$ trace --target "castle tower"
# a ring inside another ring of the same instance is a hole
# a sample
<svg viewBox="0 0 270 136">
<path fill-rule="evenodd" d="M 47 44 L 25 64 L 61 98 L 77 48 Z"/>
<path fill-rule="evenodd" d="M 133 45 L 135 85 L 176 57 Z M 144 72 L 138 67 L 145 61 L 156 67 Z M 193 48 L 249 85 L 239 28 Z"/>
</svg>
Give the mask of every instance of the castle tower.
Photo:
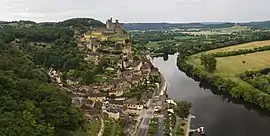
<svg viewBox="0 0 270 136">
<path fill-rule="evenodd" d="M 112 18 L 111 18 L 107 20 L 106 25 L 107 29 L 111 29 L 113 24 L 112 22 Z"/>
</svg>

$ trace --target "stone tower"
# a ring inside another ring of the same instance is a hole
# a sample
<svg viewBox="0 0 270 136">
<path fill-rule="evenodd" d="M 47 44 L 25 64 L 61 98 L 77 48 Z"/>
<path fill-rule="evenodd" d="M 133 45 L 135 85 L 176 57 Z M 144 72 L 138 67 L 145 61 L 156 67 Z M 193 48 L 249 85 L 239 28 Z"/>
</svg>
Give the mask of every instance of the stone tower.
<svg viewBox="0 0 270 136">
<path fill-rule="evenodd" d="M 107 29 L 111 29 L 113 27 L 112 18 L 111 18 L 107 20 L 106 25 Z"/>
</svg>

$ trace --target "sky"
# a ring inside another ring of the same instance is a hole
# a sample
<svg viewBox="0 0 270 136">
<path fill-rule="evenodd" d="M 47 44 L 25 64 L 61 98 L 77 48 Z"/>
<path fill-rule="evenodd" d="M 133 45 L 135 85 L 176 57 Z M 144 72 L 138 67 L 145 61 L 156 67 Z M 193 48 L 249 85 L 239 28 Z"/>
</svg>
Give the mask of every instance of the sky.
<svg viewBox="0 0 270 136">
<path fill-rule="evenodd" d="M 30 20 L 39 22 L 50 21 L 60 21 L 75 17 L 84 17 L 93 18 L 104 22 L 111 17 L 116 18 L 125 23 L 132 22 L 168 22 L 172 23 L 191 22 L 242 22 L 255 21 L 270 20 L 270 0 L 0 0 L 0 20 L 8 21 L 15 20 Z"/>
</svg>

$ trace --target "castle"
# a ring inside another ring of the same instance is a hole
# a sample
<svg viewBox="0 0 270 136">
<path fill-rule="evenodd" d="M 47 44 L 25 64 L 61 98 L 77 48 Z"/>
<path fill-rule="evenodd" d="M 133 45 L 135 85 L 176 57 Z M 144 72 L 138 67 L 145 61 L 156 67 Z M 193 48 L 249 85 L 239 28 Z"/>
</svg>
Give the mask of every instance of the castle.
<svg viewBox="0 0 270 136">
<path fill-rule="evenodd" d="M 116 33 L 122 33 L 124 26 L 123 28 L 123 23 L 119 23 L 119 22 L 117 19 L 115 23 L 114 23 L 112 18 L 108 19 L 106 22 L 106 26 L 107 30 L 112 31 Z"/>
</svg>

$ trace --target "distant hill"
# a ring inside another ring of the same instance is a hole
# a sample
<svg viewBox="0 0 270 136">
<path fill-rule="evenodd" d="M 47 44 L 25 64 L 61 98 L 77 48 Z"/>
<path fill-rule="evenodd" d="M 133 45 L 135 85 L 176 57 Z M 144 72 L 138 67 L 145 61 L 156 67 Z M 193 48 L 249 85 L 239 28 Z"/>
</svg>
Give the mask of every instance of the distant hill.
<svg viewBox="0 0 270 136">
<path fill-rule="evenodd" d="M 244 26 L 246 26 L 254 28 L 270 28 L 270 21 L 263 21 L 259 22 L 255 22 L 243 23 L 239 23 L 239 25 Z"/>
<path fill-rule="evenodd" d="M 69 19 L 62 22 L 57 23 L 56 26 L 69 27 L 69 26 L 80 27 L 84 26 L 91 27 L 91 26 L 94 27 L 105 27 L 105 24 L 100 21 L 90 18 L 71 18 L 73 19 Z"/>
<path fill-rule="evenodd" d="M 235 23 L 127 23 L 123 25 L 125 26 L 124 27 L 129 30 L 144 30 L 161 29 L 168 29 L 177 28 L 181 29 L 190 28 L 225 28 L 235 26 Z"/>
<path fill-rule="evenodd" d="M 73 18 L 60 22 L 44 22 L 38 23 L 31 21 L 23 21 L 25 20 L 17 21 L 13 21 L 9 22 L 5 21 L 0 21 L 0 25 L 3 25 L 8 26 L 10 25 L 15 26 L 13 25 L 22 26 L 26 26 L 27 24 L 28 28 L 30 26 L 43 26 L 54 27 L 52 26 L 61 27 L 71 27 L 69 26 L 78 27 L 105 27 L 105 24 L 100 21 L 90 18 Z"/>
</svg>

